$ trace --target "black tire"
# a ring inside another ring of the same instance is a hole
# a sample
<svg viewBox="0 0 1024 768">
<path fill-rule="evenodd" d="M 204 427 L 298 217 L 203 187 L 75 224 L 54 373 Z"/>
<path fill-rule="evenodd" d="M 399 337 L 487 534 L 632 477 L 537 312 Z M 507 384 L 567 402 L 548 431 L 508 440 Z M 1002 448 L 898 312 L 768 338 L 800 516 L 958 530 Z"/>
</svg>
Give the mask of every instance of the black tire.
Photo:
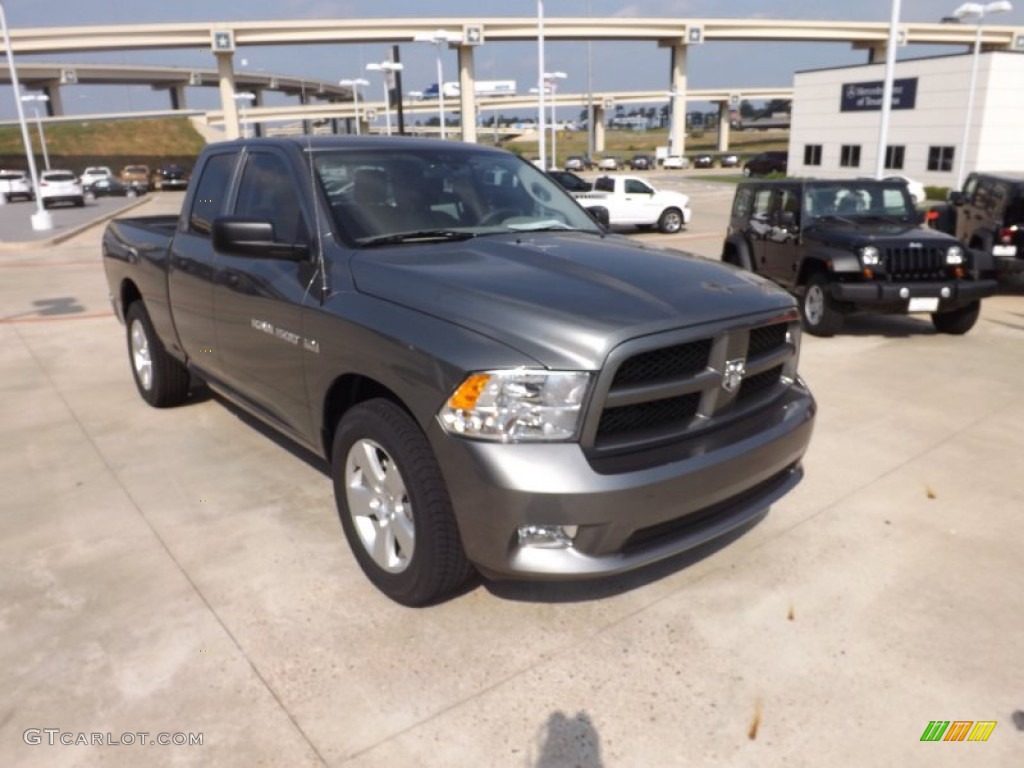
<svg viewBox="0 0 1024 768">
<path fill-rule="evenodd" d="M 675 234 L 682 230 L 685 222 L 681 211 L 676 207 L 665 209 L 659 218 L 657 225 L 660 232 L 667 234 Z"/>
<path fill-rule="evenodd" d="M 944 334 L 959 335 L 966 334 L 976 324 L 980 311 L 980 301 L 976 301 L 959 309 L 946 312 L 932 314 L 932 322 L 937 331 Z"/>
<path fill-rule="evenodd" d="M 832 336 L 842 328 L 843 317 L 829 291 L 829 281 L 823 274 L 814 274 L 810 278 L 800 297 L 800 306 L 804 329 L 809 333 L 816 336 L 825 337 Z"/>
<path fill-rule="evenodd" d="M 190 374 L 184 365 L 169 355 L 154 330 L 142 301 L 135 301 L 128 308 L 126 314 L 126 333 L 129 356 L 134 381 L 141 397 L 152 407 L 169 407 L 181 404 L 187 399 L 190 385 Z"/>
<path fill-rule="evenodd" d="M 474 571 L 464 553 L 450 499 L 439 467 L 427 439 L 413 419 L 401 407 L 386 399 L 373 399 L 352 407 L 342 418 L 335 433 L 332 454 L 332 472 L 336 501 L 342 526 L 354 556 L 368 579 L 391 599 L 406 606 L 420 606 L 436 602 L 462 587 Z"/>
</svg>

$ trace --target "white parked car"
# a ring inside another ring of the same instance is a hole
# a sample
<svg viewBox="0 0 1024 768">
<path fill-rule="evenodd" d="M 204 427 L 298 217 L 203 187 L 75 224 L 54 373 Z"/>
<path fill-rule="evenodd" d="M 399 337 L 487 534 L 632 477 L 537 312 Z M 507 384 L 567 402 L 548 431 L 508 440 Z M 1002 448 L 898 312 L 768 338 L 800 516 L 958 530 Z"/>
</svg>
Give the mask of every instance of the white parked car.
<svg viewBox="0 0 1024 768">
<path fill-rule="evenodd" d="M 88 187 L 97 181 L 109 179 L 113 179 L 114 175 L 110 167 L 100 166 L 95 167 L 87 167 L 81 176 L 79 181 L 83 187 Z"/>
<path fill-rule="evenodd" d="M 885 177 L 884 180 L 905 182 L 915 205 L 920 205 L 925 202 L 927 196 L 923 184 L 906 176 L 896 174 Z"/>
<path fill-rule="evenodd" d="M 33 200 L 34 198 L 31 181 L 27 173 L 15 170 L 0 170 L 0 195 L 1 193 L 7 202 L 17 198 L 29 200 Z"/>
<path fill-rule="evenodd" d="M 685 169 L 689 168 L 691 164 L 689 158 L 682 156 L 668 156 L 663 160 L 662 167 L 664 169 Z"/>
<path fill-rule="evenodd" d="M 60 202 L 71 203 L 79 207 L 84 206 L 84 193 L 83 186 L 71 171 L 63 170 L 50 170 L 41 172 L 38 193 L 44 207 L 48 207 L 52 204 Z"/>
<path fill-rule="evenodd" d="M 599 161 L 597 166 L 599 170 L 618 170 L 623 164 L 620 158 L 616 156 L 604 156 Z"/>
<path fill-rule="evenodd" d="M 663 233 L 672 234 L 678 232 L 690 223 L 691 215 L 688 196 L 680 192 L 658 189 L 636 176 L 600 176 L 594 183 L 593 190 L 571 193 L 584 207 L 599 206 L 607 209 L 610 226 L 635 226 L 643 228 L 655 226 Z"/>
</svg>

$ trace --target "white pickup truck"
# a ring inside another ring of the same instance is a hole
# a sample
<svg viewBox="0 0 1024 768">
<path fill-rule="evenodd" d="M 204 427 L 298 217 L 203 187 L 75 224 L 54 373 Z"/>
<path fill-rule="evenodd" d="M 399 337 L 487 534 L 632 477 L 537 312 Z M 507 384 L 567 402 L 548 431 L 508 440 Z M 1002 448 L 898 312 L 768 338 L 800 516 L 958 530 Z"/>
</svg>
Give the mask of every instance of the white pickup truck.
<svg viewBox="0 0 1024 768">
<path fill-rule="evenodd" d="M 572 193 L 584 206 L 599 205 L 608 209 L 610 223 L 613 227 L 630 225 L 644 228 L 656 225 L 662 233 L 676 233 L 689 224 L 691 217 L 688 196 L 682 193 L 664 190 L 659 191 L 647 182 L 637 177 L 624 175 L 600 176 L 595 182 L 592 191 Z"/>
</svg>

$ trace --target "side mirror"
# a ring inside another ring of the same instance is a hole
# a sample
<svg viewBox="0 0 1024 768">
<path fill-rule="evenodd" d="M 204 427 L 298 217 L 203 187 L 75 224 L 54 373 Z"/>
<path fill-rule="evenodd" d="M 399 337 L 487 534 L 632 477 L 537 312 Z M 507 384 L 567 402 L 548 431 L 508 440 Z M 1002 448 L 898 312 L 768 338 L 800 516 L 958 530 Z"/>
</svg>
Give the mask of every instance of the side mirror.
<svg viewBox="0 0 1024 768">
<path fill-rule="evenodd" d="M 962 191 L 954 190 L 948 193 L 947 200 L 950 204 L 957 206 L 963 205 L 965 201 L 965 197 Z"/>
<path fill-rule="evenodd" d="M 606 229 L 610 227 L 610 218 L 608 209 L 603 206 L 589 206 L 585 209 L 591 217 L 594 220 Z"/>
<path fill-rule="evenodd" d="M 304 259 L 308 252 L 307 246 L 303 244 L 283 243 L 275 241 L 273 225 L 269 220 L 254 219 L 230 216 L 223 216 L 214 219 L 212 231 L 212 242 L 215 250 L 224 253 L 274 259 L 299 260 Z"/>
</svg>

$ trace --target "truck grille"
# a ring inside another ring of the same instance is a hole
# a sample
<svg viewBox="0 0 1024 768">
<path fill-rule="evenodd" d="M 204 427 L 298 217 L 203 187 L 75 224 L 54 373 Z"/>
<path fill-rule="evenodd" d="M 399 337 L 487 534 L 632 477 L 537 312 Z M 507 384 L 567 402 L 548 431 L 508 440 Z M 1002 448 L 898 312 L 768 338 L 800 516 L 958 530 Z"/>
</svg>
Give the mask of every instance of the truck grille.
<svg viewBox="0 0 1024 768">
<path fill-rule="evenodd" d="M 904 281 L 909 280 L 936 280 L 945 278 L 945 249 L 933 247 L 910 248 L 904 247 L 893 247 L 883 249 L 884 264 L 887 275 L 892 280 Z"/>
<path fill-rule="evenodd" d="M 733 419 L 774 399 L 781 391 L 784 377 L 795 378 L 799 323 L 794 312 L 766 324 L 725 329 L 703 338 L 675 341 L 666 333 L 667 343 L 658 347 L 651 338 L 626 343 L 613 352 L 599 383 L 584 431 L 583 442 L 586 449 L 603 455 L 643 449 L 676 441 Z M 742 365 L 745 370 L 738 380 L 730 380 L 726 371 Z"/>
</svg>

